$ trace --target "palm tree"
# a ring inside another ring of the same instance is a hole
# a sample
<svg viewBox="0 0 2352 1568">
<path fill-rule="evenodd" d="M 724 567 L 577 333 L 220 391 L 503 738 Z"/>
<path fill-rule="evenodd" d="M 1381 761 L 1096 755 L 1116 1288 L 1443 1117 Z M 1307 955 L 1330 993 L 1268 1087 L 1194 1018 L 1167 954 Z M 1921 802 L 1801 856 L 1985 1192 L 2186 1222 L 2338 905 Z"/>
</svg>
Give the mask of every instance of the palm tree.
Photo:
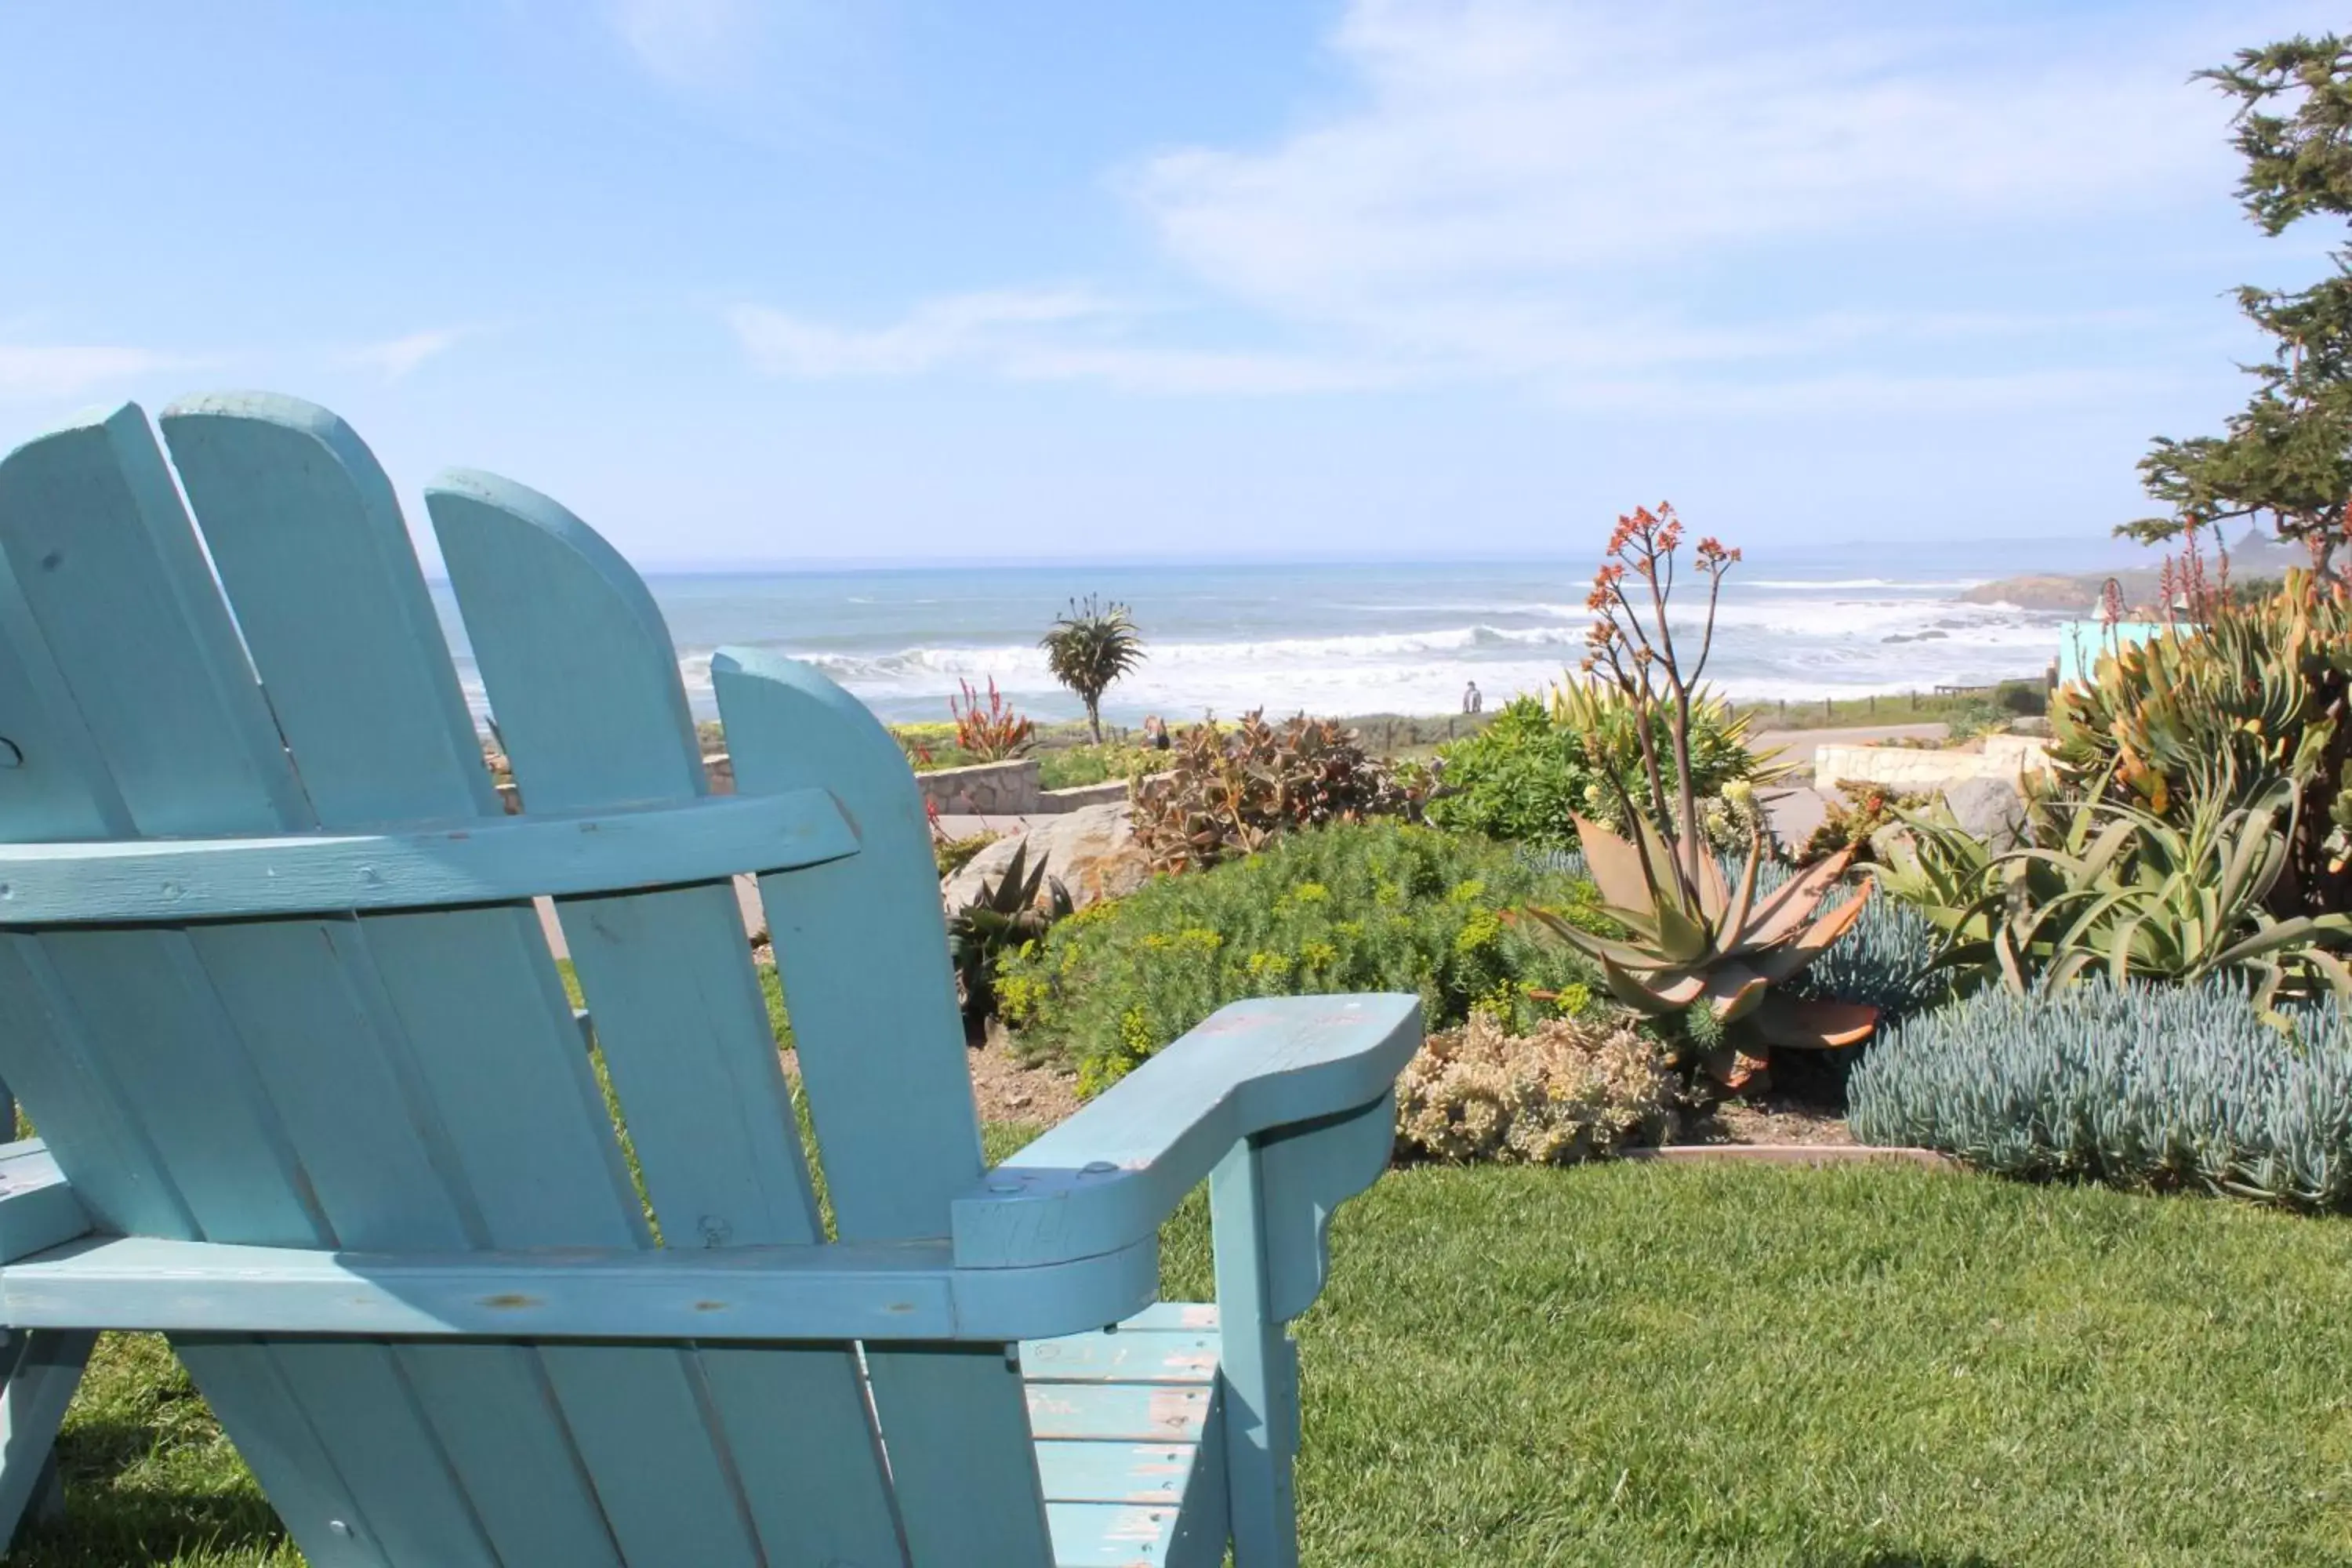
<svg viewBox="0 0 2352 1568">
<path fill-rule="evenodd" d="M 1054 678 L 1083 700 L 1094 742 L 1100 743 L 1099 700 L 1108 686 L 1144 659 L 1143 643 L 1133 624 L 1129 606 L 1114 602 L 1105 607 L 1090 594 L 1082 604 L 1075 598 L 1040 642 Z"/>
</svg>

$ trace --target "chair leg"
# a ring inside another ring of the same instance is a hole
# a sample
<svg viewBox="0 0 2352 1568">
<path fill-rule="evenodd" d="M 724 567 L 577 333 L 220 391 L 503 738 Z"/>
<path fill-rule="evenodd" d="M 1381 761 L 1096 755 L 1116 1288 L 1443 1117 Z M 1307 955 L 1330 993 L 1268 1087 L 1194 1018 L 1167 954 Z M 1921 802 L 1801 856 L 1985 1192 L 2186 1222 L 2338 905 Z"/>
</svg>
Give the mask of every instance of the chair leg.
<svg viewBox="0 0 2352 1568">
<path fill-rule="evenodd" d="M 1296 1568 L 1297 1558 L 1293 1467 L 1299 1436 L 1297 1366 L 1295 1348 L 1286 1327 L 1275 1315 L 1264 1218 L 1264 1175 L 1259 1151 L 1244 1142 L 1216 1166 L 1210 1182 L 1216 1284 L 1221 1324 L 1224 1447 L 1235 1568 Z"/>
<path fill-rule="evenodd" d="M 53 1446 L 35 1488 L 34 1497 L 27 1510 L 28 1517 L 36 1522 L 49 1523 L 62 1520 L 66 1511 L 66 1499 L 56 1450 Z"/>
<path fill-rule="evenodd" d="M 83 1331 L 37 1330 L 12 1332 L 6 1351 L 6 1383 L 0 1390 L 0 1548 L 9 1542 L 28 1512 L 46 1519 L 63 1510 L 64 1499 L 55 1463 L 55 1444 L 58 1429 L 95 1343 L 96 1333 Z"/>
</svg>

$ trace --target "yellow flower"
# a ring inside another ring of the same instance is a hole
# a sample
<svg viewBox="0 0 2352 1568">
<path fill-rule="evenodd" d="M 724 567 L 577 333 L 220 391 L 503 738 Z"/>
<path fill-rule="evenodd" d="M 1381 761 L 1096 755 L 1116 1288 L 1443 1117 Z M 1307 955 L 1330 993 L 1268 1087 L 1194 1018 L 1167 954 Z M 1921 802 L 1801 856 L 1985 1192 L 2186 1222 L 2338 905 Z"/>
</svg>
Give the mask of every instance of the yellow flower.
<svg viewBox="0 0 2352 1568">
<path fill-rule="evenodd" d="M 1251 953 L 1246 961 L 1246 971 L 1252 978 L 1261 980 L 1284 978 L 1290 974 L 1294 962 L 1283 953 L 1260 951 Z"/>
</svg>

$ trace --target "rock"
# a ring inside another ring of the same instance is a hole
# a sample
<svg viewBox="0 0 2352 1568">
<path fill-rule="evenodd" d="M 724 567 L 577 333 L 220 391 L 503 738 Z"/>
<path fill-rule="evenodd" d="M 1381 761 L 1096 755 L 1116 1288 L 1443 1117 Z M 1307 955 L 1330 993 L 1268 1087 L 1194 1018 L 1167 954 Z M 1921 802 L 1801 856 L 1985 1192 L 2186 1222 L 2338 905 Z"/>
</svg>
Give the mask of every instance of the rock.
<svg viewBox="0 0 2352 1568">
<path fill-rule="evenodd" d="M 1891 870 L 1909 870 L 1916 865 L 1916 834 L 1907 825 L 1898 822 L 1885 824 L 1871 834 L 1869 839 L 1871 857 L 1875 863 Z"/>
<path fill-rule="evenodd" d="M 983 883 L 993 883 L 1002 878 L 1018 846 L 1028 845 L 1028 863 L 1033 868 L 1042 855 L 1050 876 L 1061 879 L 1077 908 L 1121 896 L 1140 887 L 1150 874 L 1144 854 L 1133 838 L 1127 802 L 1097 805 L 1036 820 L 1024 833 L 991 843 L 942 887 L 942 901 L 950 915 L 978 897 Z"/>
<path fill-rule="evenodd" d="M 2015 786 L 2003 778 L 1962 779 L 1942 791 L 1943 801 L 1961 827 L 1986 843 L 1995 854 L 2018 847 L 2023 842 L 2027 825 L 2026 803 Z"/>
</svg>

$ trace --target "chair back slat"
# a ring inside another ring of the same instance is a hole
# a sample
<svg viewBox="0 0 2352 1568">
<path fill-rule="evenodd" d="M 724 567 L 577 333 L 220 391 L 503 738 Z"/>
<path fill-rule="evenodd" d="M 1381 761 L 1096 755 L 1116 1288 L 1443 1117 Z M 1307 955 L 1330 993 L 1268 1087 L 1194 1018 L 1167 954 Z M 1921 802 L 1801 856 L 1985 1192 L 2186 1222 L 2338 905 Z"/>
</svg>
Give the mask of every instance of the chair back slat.
<svg viewBox="0 0 2352 1568">
<path fill-rule="evenodd" d="M 635 895 L 560 900 L 560 919 L 665 1242 L 674 1247 L 813 1244 L 822 1239 L 797 1129 L 731 881 Z M 549 499 L 488 475 L 445 475 L 426 498 L 478 664 L 527 809 L 584 810 L 616 804 L 694 799 L 708 786 L 668 633 L 639 579 L 602 540 Z M 896 1517 L 856 1358 L 847 1345 L 828 1349 L 703 1350 L 700 1359 L 764 1546 L 777 1561 L 903 1562 Z"/>
<path fill-rule="evenodd" d="M 389 484 L 359 439 L 324 411 L 282 399 L 234 396 L 180 405 L 163 416 L 164 434 L 288 745 L 327 827 L 501 816 L 452 665 Z M 445 1131 L 489 1246 L 650 1246 L 652 1238 L 534 911 L 520 901 L 511 906 L 370 916 L 359 922 L 439 1126 Z M 745 1500 L 722 1437 L 708 1416 L 702 1370 L 684 1349 L 568 1347 L 538 1351 L 559 1417 L 620 1557 L 638 1564 L 675 1560 L 752 1568 L 761 1561 Z M 361 670 L 341 697 L 321 668 Z"/>
<path fill-rule="evenodd" d="M 982 1168 L 978 1121 L 949 961 L 928 818 L 902 750 L 866 708 L 808 666 L 772 656 L 729 650 L 713 658 L 713 674 L 739 790 L 752 794 L 805 786 L 830 788 L 860 834 L 858 855 L 760 881 L 838 1233 L 845 1241 L 946 1237 L 951 1199 L 979 1181 Z M 911 1559 L 920 1568 L 971 1563 L 1045 1564 L 1051 1552 L 1017 1361 L 1013 1346 L 956 1344 L 868 1349 L 866 1359 Z"/>
<path fill-rule="evenodd" d="M 26 770 L 0 797 L 11 837 L 52 836 L 74 816 L 100 816 L 112 834 L 247 833 L 312 826 L 312 819 L 144 418 L 133 406 L 22 447 L 0 465 L 0 555 L 24 615 L 2 616 L 13 685 L 35 688 L 40 709 L 24 715 L 27 732 L 88 737 L 56 759 L 81 764 Z M 135 1233 L 226 1240 L 335 1240 L 322 1194 L 301 1165 L 299 1131 L 282 1118 L 206 963 L 228 934 L 156 928 L 9 937 L 13 963 L 0 968 L 8 1013 L 44 1013 L 48 1026 L 0 1038 L 0 1073 L 22 1088 L 63 1169 L 104 1223 Z M 352 1389 L 401 1382 L 395 1352 L 365 1343 L 267 1346 L 228 1338 L 184 1338 L 176 1347 L 313 1563 L 378 1565 L 433 1553 L 454 1564 L 496 1561 L 473 1506 L 451 1476 L 429 1415 L 407 1397 L 379 1411 L 347 1405 Z M 272 982 L 273 994 L 332 994 L 323 959 L 306 957 Z M 326 1058 L 365 1049 L 366 1020 L 351 1016 L 312 1044 Z M 97 1168 L 129 1153 L 131 1180 L 111 1184 Z M 127 1040 L 107 1031 L 144 1020 L 143 1037 Z"/>
<path fill-rule="evenodd" d="M 741 791 L 827 790 L 858 839 L 848 858 L 761 879 L 815 1136 L 805 1149 L 730 881 L 560 899 L 559 917 L 596 1024 L 587 1053 L 530 904 L 0 931 L 0 1060 L 100 1227 L 167 1238 L 390 1251 L 822 1245 L 813 1166 L 844 1241 L 940 1238 L 982 1164 L 924 812 L 898 744 L 845 692 L 791 662 L 730 656 L 716 668 Z M 135 406 L 60 431 L 0 460 L 0 837 L 23 842 L 408 831 L 503 816 L 392 488 L 363 445 L 331 414 L 290 400 L 242 394 L 176 405 L 161 421 L 171 460 Z M 1040 1568 L 1053 1561 L 1015 1348 L 990 1343 L 743 1346 L 457 1343 L 181 1335 L 174 1342 L 310 1562 L 326 1567 L 845 1563 Z M 667 632 L 640 581 L 594 534 L 545 499 L 483 475 L 456 475 L 429 505 L 528 810 L 558 811 L 691 803 L 709 788 Z"/>
</svg>

